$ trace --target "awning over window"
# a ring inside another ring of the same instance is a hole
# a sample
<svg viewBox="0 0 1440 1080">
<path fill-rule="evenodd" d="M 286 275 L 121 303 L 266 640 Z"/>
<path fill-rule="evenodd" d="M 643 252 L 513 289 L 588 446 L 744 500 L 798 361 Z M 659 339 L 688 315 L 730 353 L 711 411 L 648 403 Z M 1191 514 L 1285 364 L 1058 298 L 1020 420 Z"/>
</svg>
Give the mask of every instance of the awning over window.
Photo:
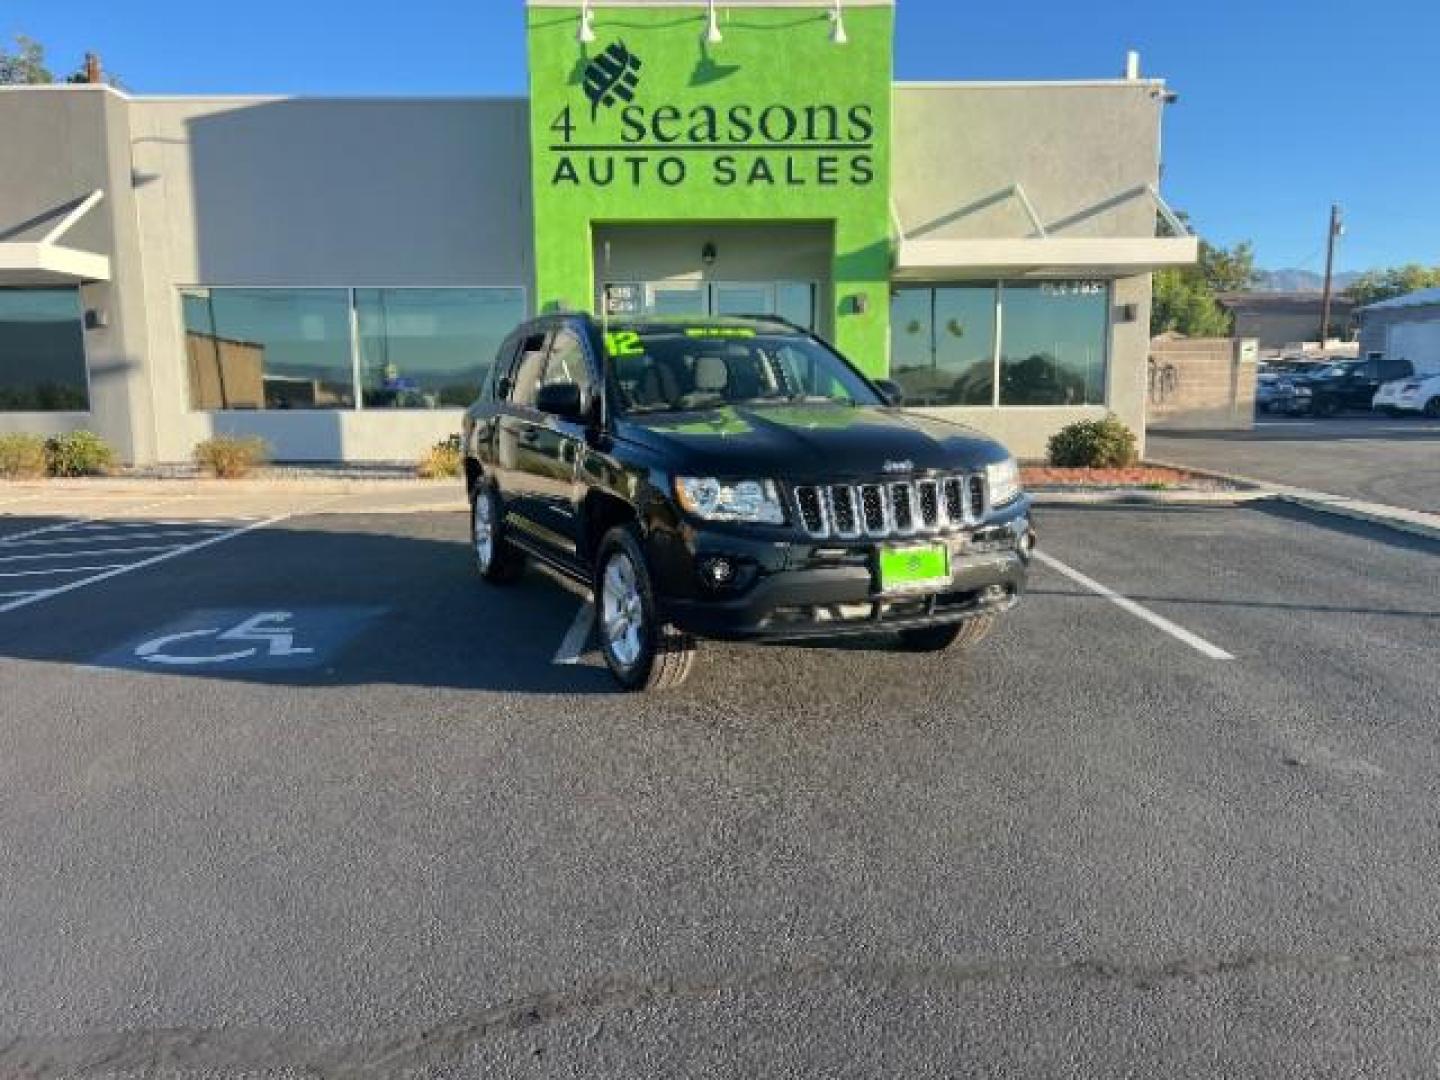
<svg viewBox="0 0 1440 1080">
<path fill-rule="evenodd" d="M 16 242 L 0 242 L 0 286 L 52 286 L 111 280 L 110 259 L 106 256 L 51 244 Z"/>
<path fill-rule="evenodd" d="M 898 212 L 892 209 L 898 242 L 894 277 L 901 280 L 949 280 L 993 276 L 1024 278 L 1124 277 L 1197 262 L 1200 243 L 1181 218 L 1172 211 L 1152 185 L 1146 184 L 1119 194 L 1047 228 L 1021 184 L 1017 183 L 908 232 Z M 1101 215 L 1138 198 L 1148 198 L 1170 235 L 1054 235 L 1061 229 Z M 1023 211 L 1031 231 L 1025 236 L 940 237 L 933 235 L 980 209 L 1013 199 Z"/>
<path fill-rule="evenodd" d="M 70 207 L 63 217 L 39 240 L 16 240 L 0 242 L 0 287 L 74 285 L 97 281 L 108 281 L 111 277 L 111 264 L 108 256 L 64 246 L 58 242 L 71 227 L 103 199 L 103 192 L 97 189 Z"/>
<path fill-rule="evenodd" d="M 1026 277 L 1116 277 L 1145 273 L 1166 267 L 1191 265 L 1198 259 L 1198 239 L 1192 236 L 1143 238 L 1093 238 L 1073 239 L 1051 238 L 902 240 L 899 245 L 895 275 L 897 279 L 930 280 L 985 276 Z"/>
</svg>

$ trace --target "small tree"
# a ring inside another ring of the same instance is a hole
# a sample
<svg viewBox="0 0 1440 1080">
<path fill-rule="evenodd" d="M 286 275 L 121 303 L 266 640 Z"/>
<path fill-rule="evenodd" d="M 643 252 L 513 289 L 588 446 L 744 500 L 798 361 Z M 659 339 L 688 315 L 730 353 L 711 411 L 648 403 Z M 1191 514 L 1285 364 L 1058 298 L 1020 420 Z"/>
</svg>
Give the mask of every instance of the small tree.
<svg viewBox="0 0 1440 1080">
<path fill-rule="evenodd" d="M 50 84 L 55 81 L 53 74 L 46 65 L 44 47 L 38 42 L 22 34 L 15 34 L 14 39 L 14 49 L 10 50 L 0 44 L 0 85 L 39 85 Z"/>
<path fill-rule="evenodd" d="M 1364 306 L 1429 288 L 1440 286 L 1440 266 L 1427 267 L 1419 264 L 1410 264 L 1405 266 L 1368 271 L 1355 280 L 1346 291 L 1357 306 Z"/>
<path fill-rule="evenodd" d="M 74 71 L 62 80 L 58 80 L 47 64 L 45 47 L 37 41 L 22 34 L 15 34 L 13 51 L 0 44 L 0 85 L 48 85 L 61 81 L 72 84 L 88 84 L 91 80 L 91 73 L 87 62 L 83 61 Z M 102 73 L 101 77 L 104 83 L 118 89 L 125 88 L 120 80 L 113 76 Z"/>
<path fill-rule="evenodd" d="M 1158 271 L 1153 278 L 1152 333 L 1174 332 L 1192 337 L 1225 337 L 1233 331 L 1233 318 L 1217 301 L 1218 293 L 1247 290 L 1257 281 L 1253 247 L 1247 240 L 1230 248 L 1214 245 L 1202 239 L 1199 243 L 1198 261 L 1195 265 Z M 1179 217 L 1188 223 L 1188 216 L 1182 213 Z"/>
</svg>

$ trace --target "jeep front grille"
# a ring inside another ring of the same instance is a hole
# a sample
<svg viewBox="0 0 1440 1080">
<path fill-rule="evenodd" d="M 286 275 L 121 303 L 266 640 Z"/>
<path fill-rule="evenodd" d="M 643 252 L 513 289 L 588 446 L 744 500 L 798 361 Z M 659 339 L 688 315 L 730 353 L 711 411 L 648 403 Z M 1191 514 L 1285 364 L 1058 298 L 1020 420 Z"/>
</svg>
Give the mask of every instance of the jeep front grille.
<svg viewBox="0 0 1440 1080">
<path fill-rule="evenodd" d="M 986 512 L 986 489 L 982 473 L 915 480 L 829 485 L 799 485 L 792 490 L 799 523 L 805 532 L 815 538 L 855 539 L 865 537 L 878 538 L 926 534 L 979 524 Z"/>
</svg>

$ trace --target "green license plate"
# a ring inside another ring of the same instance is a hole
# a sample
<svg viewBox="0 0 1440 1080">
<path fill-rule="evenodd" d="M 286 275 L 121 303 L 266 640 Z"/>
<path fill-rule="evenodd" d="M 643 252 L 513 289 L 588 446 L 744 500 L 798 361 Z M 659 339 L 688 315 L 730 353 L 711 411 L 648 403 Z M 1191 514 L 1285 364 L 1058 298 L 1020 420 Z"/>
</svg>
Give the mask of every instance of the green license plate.
<svg viewBox="0 0 1440 1080">
<path fill-rule="evenodd" d="M 881 592 L 902 591 L 935 591 L 948 586 L 951 580 L 948 548 L 944 543 L 880 548 L 879 553 L 879 583 Z"/>
</svg>

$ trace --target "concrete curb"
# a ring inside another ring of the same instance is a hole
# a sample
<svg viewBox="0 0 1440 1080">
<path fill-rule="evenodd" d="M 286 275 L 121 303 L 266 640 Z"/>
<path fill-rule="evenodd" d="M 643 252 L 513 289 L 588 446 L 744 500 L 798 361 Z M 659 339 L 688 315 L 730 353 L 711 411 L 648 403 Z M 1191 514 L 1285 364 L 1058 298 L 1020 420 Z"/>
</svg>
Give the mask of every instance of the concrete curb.
<svg viewBox="0 0 1440 1080">
<path fill-rule="evenodd" d="M 112 477 L 15 481 L 0 481 L 0 494 L 39 493 L 133 496 L 137 492 L 153 491 L 160 494 L 266 494 L 299 493 L 320 495 L 403 491 L 430 493 L 453 490 L 463 502 L 463 483 L 459 479 L 425 480 L 414 478 L 310 478 L 286 477 L 221 480 L 209 478 L 122 478 Z"/>
<path fill-rule="evenodd" d="M 1440 541 L 1440 515 L 1340 496 L 1241 476 L 1202 469 L 1178 463 L 1151 460 L 1149 464 L 1186 470 L 1192 473 L 1260 489 L 1261 495 L 1314 511 L 1385 526 L 1413 535 Z"/>
<path fill-rule="evenodd" d="M 1209 506 L 1226 506 L 1273 498 L 1272 494 L 1264 491 L 1206 491 L 1125 489 L 1119 490 L 1079 490 L 1029 491 L 1032 503 L 1039 506 L 1058 505 Z"/>
</svg>

